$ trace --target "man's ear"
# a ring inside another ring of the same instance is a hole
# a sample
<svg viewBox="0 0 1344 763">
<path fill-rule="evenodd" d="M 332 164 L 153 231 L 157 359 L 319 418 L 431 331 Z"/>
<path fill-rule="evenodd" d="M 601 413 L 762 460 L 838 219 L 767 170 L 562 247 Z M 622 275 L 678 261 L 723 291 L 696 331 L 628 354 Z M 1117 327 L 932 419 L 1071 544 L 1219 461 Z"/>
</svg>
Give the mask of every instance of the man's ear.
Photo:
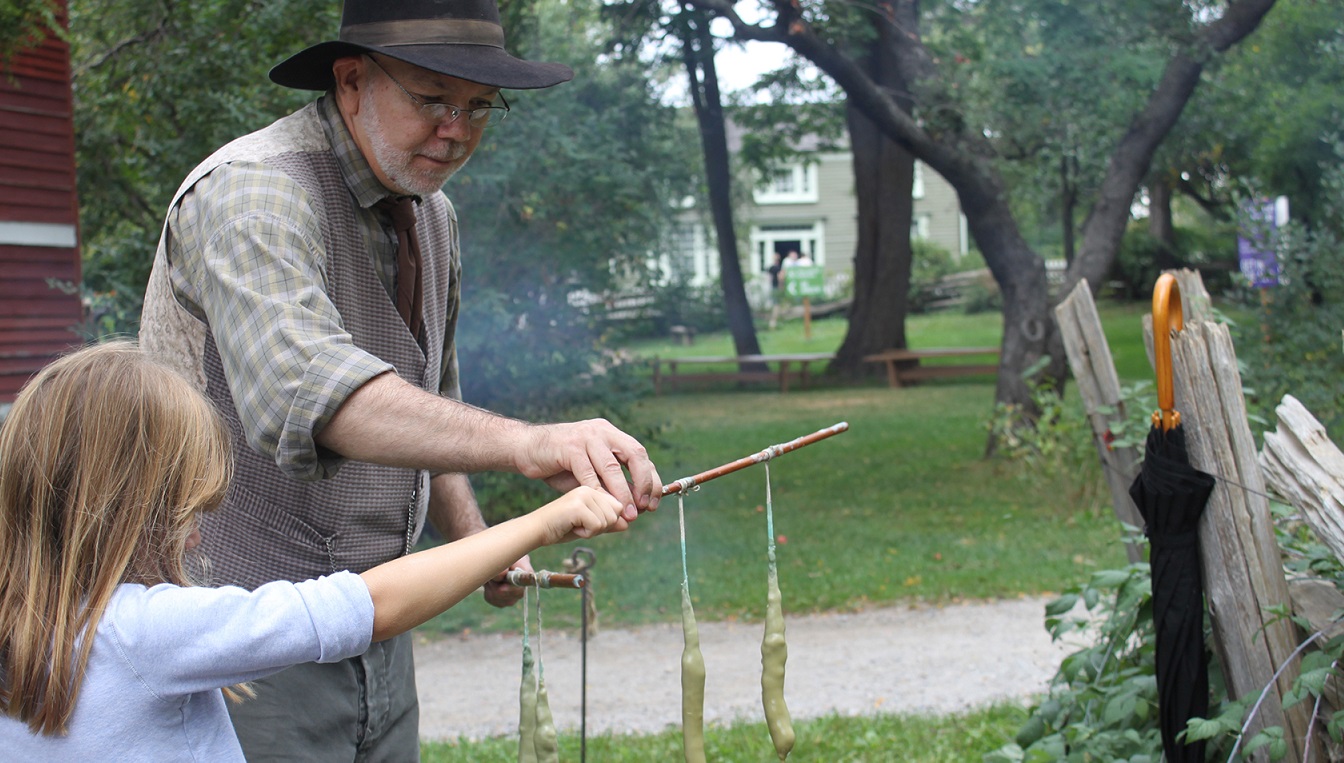
<svg viewBox="0 0 1344 763">
<path fill-rule="evenodd" d="M 365 76 L 367 69 L 362 56 L 345 56 L 335 60 L 332 65 L 334 88 L 338 102 L 343 112 L 349 115 L 357 114 L 360 106 L 360 88 L 366 86 Z"/>
</svg>

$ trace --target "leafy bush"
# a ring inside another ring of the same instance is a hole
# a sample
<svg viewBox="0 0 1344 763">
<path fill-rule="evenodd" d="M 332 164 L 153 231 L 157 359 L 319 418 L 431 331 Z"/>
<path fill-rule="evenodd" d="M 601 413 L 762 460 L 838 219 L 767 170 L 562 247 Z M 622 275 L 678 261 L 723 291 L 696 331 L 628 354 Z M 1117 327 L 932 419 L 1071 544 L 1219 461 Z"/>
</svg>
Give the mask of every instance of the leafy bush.
<svg viewBox="0 0 1344 763">
<path fill-rule="evenodd" d="M 926 239 L 912 237 L 911 244 L 912 251 L 911 274 L 909 289 L 909 312 L 914 313 L 926 312 L 931 304 L 948 296 L 939 292 L 939 282 L 945 277 L 962 269 L 961 265 L 947 248 Z"/>
<path fill-rule="evenodd" d="M 289 0 L 260 3 L 192 3 L 171 7 L 134 0 L 69 2 L 80 235 L 85 287 L 107 304 L 99 328 L 126 335 L 137 330 L 140 305 L 169 200 L 190 169 L 230 139 L 261 127 L 309 100 L 311 95 L 273 85 L 265 75 L 269 67 L 338 25 L 339 7 Z M 43 0 L 21 0 L 20 5 L 40 5 Z"/>
<path fill-rule="evenodd" d="M 666 336 L 672 326 L 681 325 L 700 333 L 723 330 L 727 327 L 725 306 L 722 289 L 717 280 L 703 285 L 692 286 L 685 277 L 678 277 L 652 288 L 654 299 L 652 305 L 654 309 L 651 323 L 655 336 Z"/>
<path fill-rule="evenodd" d="M 1149 233 L 1145 223 L 1137 221 L 1129 226 L 1122 239 L 1110 276 L 1112 282 L 1118 284 L 1118 296 L 1132 300 L 1150 299 L 1152 286 L 1162 271 L 1175 265 L 1201 270 L 1206 287 L 1212 293 L 1222 293 L 1231 287 L 1231 274 L 1235 268 L 1235 232 L 1229 227 L 1194 228 L 1177 227 L 1174 232 L 1175 241 L 1173 250 L 1169 252 Z"/>
<path fill-rule="evenodd" d="M 1344 389 L 1338 381 L 1344 376 L 1344 353 L 1341 349 L 1341 332 L 1344 328 L 1344 167 L 1336 166 L 1326 171 L 1327 198 L 1320 201 L 1327 213 L 1308 228 L 1292 222 L 1273 239 L 1280 272 L 1280 283 L 1252 296 L 1247 285 L 1248 301 L 1256 306 L 1256 318 L 1238 327 L 1235 336 L 1244 382 L 1252 391 L 1248 402 L 1265 421 L 1273 421 L 1273 409 L 1287 392 L 1293 394 L 1323 423 L 1335 442 L 1344 437 Z M 1344 144 L 1336 149 L 1344 159 Z"/>
<path fill-rule="evenodd" d="M 1065 486 L 1069 504 L 1100 506 L 1101 489 L 1091 431 L 1087 418 L 1068 409 L 1060 393 L 1046 379 L 1036 379 L 1038 372 L 1049 362 L 1048 356 L 1022 373 L 1029 382 L 1033 404 L 1040 416 L 1032 420 L 1020 404 L 997 403 L 986 425 L 991 440 L 997 444 L 995 452 L 1018 479 L 1025 482 L 1056 481 Z"/>
<path fill-rule="evenodd" d="M 1102 760 L 1156 763 L 1162 759 L 1155 676 L 1155 642 L 1149 565 L 1140 563 L 1094 574 L 1088 583 L 1070 588 L 1046 607 L 1046 626 L 1055 640 L 1081 635 L 1082 646 L 1063 660 L 1046 696 L 1033 708 L 1015 740 L 983 758 L 986 763 L 1010 763 Z M 1188 740 L 1206 739 L 1208 760 L 1240 760 L 1261 747 L 1276 762 L 1288 752 L 1282 727 L 1269 727 L 1247 737 L 1249 723 L 1262 707 L 1260 691 L 1235 699 L 1228 697 L 1217 654 L 1209 655 L 1210 717 L 1191 719 L 1185 733 Z M 1327 638 L 1302 618 L 1293 619 L 1304 632 L 1311 634 L 1298 649 L 1302 652 L 1301 668 L 1283 702 L 1288 707 L 1305 702 L 1313 704 L 1312 716 L 1324 721 L 1324 730 L 1316 729 L 1317 738 L 1337 747 L 1344 738 L 1344 709 L 1326 706 L 1325 698 L 1344 677 L 1339 667 L 1344 660 L 1344 635 Z M 1344 589 L 1344 566 L 1289 507 L 1273 504 L 1277 542 L 1290 575 L 1318 577 Z M 1146 404 L 1147 382 L 1123 392 L 1132 419 L 1113 426 L 1119 444 L 1135 445 L 1149 426 L 1139 419 L 1152 405 Z M 1053 449 L 1024 441 L 1002 452 L 1029 463 Z M 1274 615 L 1292 617 L 1285 608 Z M 1143 542 L 1137 535 L 1127 541 Z"/>
<path fill-rule="evenodd" d="M 1081 646 L 1063 660 L 1044 698 L 1030 709 L 1028 718 L 1012 742 L 984 757 L 985 763 L 1052 763 L 1056 761 L 1128 761 L 1132 763 L 1158 763 L 1162 755 L 1158 716 L 1150 569 L 1147 563 L 1135 563 L 1119 569 L 1096 572 L 1087 583 L 1071 587 L 1047 605 L 1045 624 L 1054 640 L 1075 639 Z M 998 454 L 1021 468 L 1024 475 L 1063 472 L 1096 463 L 1087 417 L 1064 410 L 1056 390 L 1040 383 L 1033 385 L 1033 399 L 1042 412 L 1038 428 L 1020 427 L 1013 408 L 1000 405 L 988 426 L 1001 442 Z M 1122 391 L 1130 418 L 1111 427 L 1118 444 L 1132 446 L 1142 441 L 1149 427 L 1143 413 L 1150 410 L 1147 382 Z M 1135 528 L 1128 528 L 1124 542 L 1147 545 Z"/>
<path fill-rule="evenodd" d="M 989 272 L 985 271 L 982 275 L 968 284 L 962 291 L 963 297 L 962 311 L 970 315 L 992 312 L 1001 312 L 1003 305 L 1002 295 L 997 283 Z"/>
<path fill-rule="evenodd" d="M 1147 563 L 1137 563 L 1118 570 L 1096 572 L 1088 583 L 1069 589 L 1046 607 L 1046 626 L 1054 640 L 1081 635 L 1088 644 L 1064 658 L 1045 698 L 1032 709 L 1029 717 L 1012 742 L 984 757 L 985 763 L 1128 761 L 1132 763 L 1158 763 L 1162 754 L 1157 708 L 1150 572 Z M 1077 612 L 1080 604 L 1087 614 Z"/>
<path fill-rule="evenodd" d="M 672 326 L 685 326 L 695 333 L 708 333 L 725 329 L 727 325 L 722 291 L 717 281 L 697 286 L 691 285 L 686 277 L 676 275 L 664 282 L 652 282 L 632 291 L 622 293 L 615 305 L 602 305 L 599 298 L 588 309 L 593 320 L 605 322 L 604 337 L 610 342 L 669 336 Z"/>
</svg>

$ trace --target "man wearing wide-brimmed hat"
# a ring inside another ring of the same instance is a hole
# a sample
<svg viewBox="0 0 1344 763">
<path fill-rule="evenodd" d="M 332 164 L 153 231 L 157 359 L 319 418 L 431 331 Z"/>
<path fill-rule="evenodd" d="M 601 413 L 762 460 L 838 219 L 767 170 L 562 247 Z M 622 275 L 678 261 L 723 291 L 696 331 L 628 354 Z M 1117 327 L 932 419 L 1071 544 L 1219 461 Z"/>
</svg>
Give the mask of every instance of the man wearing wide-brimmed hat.
<svg viewBox="0 0 1344 763">
<path fill-rule="evenodd" d="M 469 158 L 486 131 L 510 112 L 503 90 L 544 88 L 571 79 L 568 66 L 519 60 L 506 51 L 495 0 L 347 0 L 338 40 L 310 47 L 273 68 L 271 78 L 280 85 L 325 93 L 303 109 L 220 149 L 188 175 L 171 204 L 145 299 L 140 343 L 181 369 L 221 406 L 234 434 L 237 480 L 223 506 L 205 520 L 202 534 L 212 582 L 254 588 L 273 579 L 304 580 L 346 568 L 359 572 L 410 550 L 427 520 L 451 540 L 485 527 L 465 473 L 487 470 L 514 470 L 562 489 L 581 482 L 606 489 L 634 510 L 655 509 L 661 483 L 641 444 L 603 420 L 536 427 L 461 404 L 454 339 L 460 283 L 457 218 L 440 188 Z M 248 760 L 417 760 L 418 714 L 409 636 L 373 645 L 362 658 L 326 665 L 306 664 L 255 682 L 257 699 L 235 707 L 235 723 Z M 519 590 L 493 583 L 485 599 L 501 607 L 517 602 Z"/>
</svg>

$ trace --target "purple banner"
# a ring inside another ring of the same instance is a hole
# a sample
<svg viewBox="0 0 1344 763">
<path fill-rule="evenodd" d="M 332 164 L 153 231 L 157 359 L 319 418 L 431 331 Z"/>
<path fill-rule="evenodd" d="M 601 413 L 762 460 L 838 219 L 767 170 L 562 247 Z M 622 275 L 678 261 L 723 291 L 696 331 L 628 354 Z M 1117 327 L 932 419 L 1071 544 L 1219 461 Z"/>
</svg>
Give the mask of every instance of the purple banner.
<svg viewBox="0 0 1344 763">
<path fill-rule="evenodd" d="M 1288 221 L 1288 205 L 1286 196 L 1272 199 L 1247 203 L 1245 210 L 1246 225 L 1237 240 L 1240 271 L 1255 288 L 1265 288 L 1277 285 L 1279 272 L 1273 244 L 1275 231 Z"/>
</svg>

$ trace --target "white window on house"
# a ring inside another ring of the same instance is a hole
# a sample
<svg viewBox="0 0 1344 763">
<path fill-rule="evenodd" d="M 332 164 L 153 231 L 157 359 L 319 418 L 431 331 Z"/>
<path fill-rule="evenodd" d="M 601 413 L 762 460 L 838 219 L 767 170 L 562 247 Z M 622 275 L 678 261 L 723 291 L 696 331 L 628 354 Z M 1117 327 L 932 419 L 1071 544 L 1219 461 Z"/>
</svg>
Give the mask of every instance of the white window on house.
<svg viewBox="0 0 1344 763">
<path fill-rule="evenodd" d="M 930 238 L 930 234 L 931 216 L 926 213 L 922 214 L 913 215 L 911 221 L 910 235 L 911 239 L 926 239 Z"/>
<path fill-rule="evenodd" d="M 789 165 L 778 169 L 754 190 L 754 203 L 761 204 L 813 203 L 818 202 L 817 164 L 813 162 Z"/>
<path fill-rule="evenodd" d="M 912 198 L 917 199 L 924 199 L 925 193 L 923 163 L 917 160 L 914 164 L 912 191 Z"/>
<path fill-rule="evenodd" d="M 752 263 L 756 273 L 763 275 L 773 263 L 775 252 L 785 257 L 789 251 L 795 250 L 811 259 L 814 264 L 822 266 L 825 262 L 825 235 L 824 224 L 821 220 L 812 223 L 794 224 L 756 225 L 751 228 Z"/>
<path fill-rule="evenodd" d="M 705 227 L 698 222 L 678 222 L 671 230 L 666 251 L 659 259 L 658 265 L 664 281 L 681 280 L 696 286 L 705 285 L 717 279 L 720 273 L 718 253 L 709 243 Z"/>
</svg>

